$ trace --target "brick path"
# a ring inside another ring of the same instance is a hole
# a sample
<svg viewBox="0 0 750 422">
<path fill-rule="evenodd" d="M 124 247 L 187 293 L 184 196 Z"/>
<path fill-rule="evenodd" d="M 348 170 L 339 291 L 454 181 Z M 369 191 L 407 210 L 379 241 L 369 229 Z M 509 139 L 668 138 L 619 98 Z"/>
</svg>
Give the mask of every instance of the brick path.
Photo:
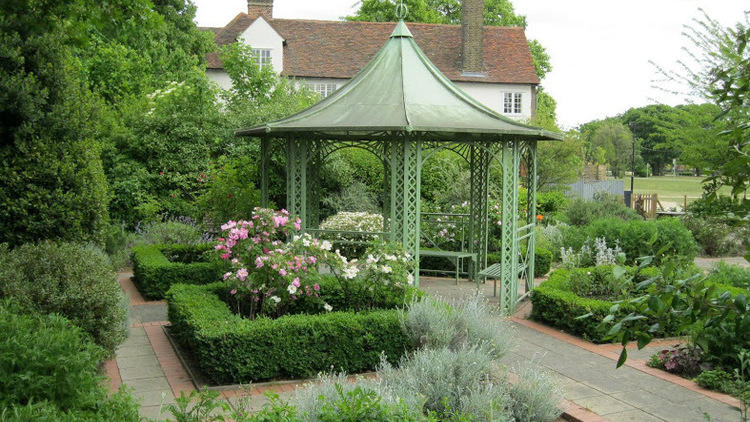
<svg viewBox="0 0 750 422">
<path fill-rule="evenodd" d="M 646 367 L 645 362 L 659 347 L 653 347 L 646 351 L 634 352 L 624 367 L 616 370 L 615 364 L 619 351 L 615 345 L 595 345 L 525 319 L 529 304 L 514 316 L 512 323 L 516 330 L 514 350 L 503 360 L 510 367 L 529 362 L 549 368 L 560 381 L 565 393 L 567 419 L 590 422 L 603 421 L 705 421 L 704 413 L 711 415 L 711 421 L 738 420 L 737 400 L 729 396 L 705 390 L 688 380 Z M 187 393 L 195 388 L 181 364 L 163 330 L 166 320 L 166 307 L 163 301 L 153 302 L 145 301 L 130 282 L 131 273 L 123 272 L 118 275 L 120 283 L 131 299 L 131 328 L 128 340 L 117 350 L 115 360 L 105 363 L 105 369 L 109 376 L 111 388 L 116 389 L 121 382 L 133 388 L 135 397 L 140 399 L 142 416 L 158 419 L 167 416 L 160 413 L 160 406 L 174 402 L 174 397 L 183 391 Z M 465 281 L 456 286 L 453 280 L 423 277 L 421 287 L 430 294 L 448 298 L 474 294 L 476 285 Z M 265 403 L 264 392 L 269 390 L 288 398 L 300 383 L 264 383 L 253 386 L 250 391 L 252 408 L 258 409 Z M 228 390 L 220 393 L 231 402 L 246 392 Z M 481 286 L 483 296 L 493 302 L 491 282 Z M 674 341 L 665 341 L 656 345 L 662 347 Z"/>
</svg>

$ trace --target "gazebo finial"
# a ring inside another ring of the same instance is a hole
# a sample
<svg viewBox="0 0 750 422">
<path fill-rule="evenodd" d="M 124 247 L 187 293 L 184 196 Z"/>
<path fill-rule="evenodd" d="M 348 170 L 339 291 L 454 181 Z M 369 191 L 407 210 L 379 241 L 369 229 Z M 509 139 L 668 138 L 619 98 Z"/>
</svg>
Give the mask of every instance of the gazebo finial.
<svg viewBox="0 0 750 422">
<path fill-rule="evenodd" d="M 395 9 L 396 17 L 400 20 L 398 21 L 402 21 L 407 17 L 408 13 L 408 9 L 407 5 L 403 3 L 403 0 L 400 0 Z"/>
</svg>

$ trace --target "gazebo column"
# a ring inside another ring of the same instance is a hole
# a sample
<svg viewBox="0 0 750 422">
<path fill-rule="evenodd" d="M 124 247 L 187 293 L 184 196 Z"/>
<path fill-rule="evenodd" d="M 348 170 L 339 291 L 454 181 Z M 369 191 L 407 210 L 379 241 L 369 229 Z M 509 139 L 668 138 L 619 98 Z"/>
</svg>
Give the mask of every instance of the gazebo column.
<svg viewBox="0 0 750 422">
<path fill-rule="evenodd" d="M 261 187 L 261 208 L 268 208 L 269 204 L 269 167 L 271 151 L 271 143 L 270 139 L 263 137 L 260 142 L 261 154 L 260 170 L 261 174 L 260 189 Z"/>
<path fill-rule="evenodd" d="M 386 141 L 382 143 L 383 175 L 382 202 L 382 214 L 384 222 L 383 228 L 383 232 L 390 232 L 391 215 L 392 191 L 391 187 L 392 183 L 391 176 L 392 172 L 391 167 L 391 157 L 392 141 Z"/>
<path fill-rule="evenodd" d="M 419 257 L 420 235 L 421 183 L 421 141 L 405 137 L 391 144 L 391 239 L 396 242 L 400 242 L 415 264 L 413 274 L 415 286 L 419 286 Z"/>
<path fill-rule="evenodd" d="M 306 224 L 307 228 L 319 228 L 320 220 L 320 191 L 321 191 L 319 179 L 320 169 L 322 165 L 322 146 L 320 141 L 313 141 L 308 144 L 307 149 L 306 180 L 307 189 L 306 194 L 306 213 L 307 219 Z"/>
<path fill-rule="evenodd" d="M 290 213 L 299 217 L 302 222 L 302 229 L 306 229 L 307 219 L 307 215 L 306 211 L 307 205 L 306 201 L 307 191 L 307 163 L 308 159 L 307 150 L 307 143 L 299 139 L 288 139 L 287 144 L 287 208 Z"/>
<path fill-rule="evenodd" d="M 500 302 L 500 309 L 511 314 L 514 310 L 518 294 L 518 272 L 519 268 L 518 261 L 518 187 L 520 163 L 520 142 L 516 140 L 503 142 L 502 166 L 503 174 L 502 205 L 502 229 L 501 262 L 502 266 Z"/>
<path fill-rule="evenodd" d="M 475 141 L 471 144 L 469 153 L 470 175 L 470 195 L 468 251 L 477 254 L 477 260 L 469 268 L 469 278 L 476 281 L 476 274 L 487 266 L 488 232 L 488 197 L 489 169 L 491 157 L 488 144 L 481 141 Z"/>
<path fill-rule="evenodd" d="M 536 217 L 537 213 L 536 206 L 537 180 L 537 141 L 533 140 L 526 142 L 525 164 L 527 172 L 527 179 L 526 183 L 528 195 L 527 198 L 528 209 L 527 218 L 527 224 L 531 226 L 527 243 L 526 293 L 530 292 L 534 287 L 535 267 L 534 256 L 535 258 Z"/>
</svg>

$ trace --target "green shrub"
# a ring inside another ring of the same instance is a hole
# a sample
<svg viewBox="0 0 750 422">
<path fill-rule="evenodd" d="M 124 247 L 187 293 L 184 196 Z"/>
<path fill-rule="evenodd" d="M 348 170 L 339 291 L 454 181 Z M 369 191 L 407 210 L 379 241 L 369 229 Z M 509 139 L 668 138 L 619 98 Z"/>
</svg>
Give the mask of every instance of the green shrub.
<svg viewBox="0 0 750 422">
<path fill-rule="evenodd" d="M 699 217 L 689 214 L 680 218 L 691 233 L 699 245 L 703 255 L 713 256 L 736 255 L 742 253 L 750 235 L 750 225 L 747 224 L 734 227 L 728 224 L 725 219 L 713 217 Z"/>
<path fill-rule="evenodd" d="M 193 284 L 206 284 L 220 280 L 222 274 L 227 268 L 226 264 L 206 257 L 213 249 L 210 244 L 188 245 L 171 244 L 173 245 L 140 245 L 133 248 L 133 279 L 140 292 L 149 299 L 163 299 L 165 294 L 171 285 L 178 283 Z"/>
<path fill-rule="evenodd" d="M 534 261 L 534 267 L 535 277 L 540 277 L 545 275 L 549 272 L 553 258 L 552 252 L 544 248 L 537 246 L 535 250 Z M 487 258 L 488 266 L 496 263 L 500 263 L 502 256 L 501 252 L 493 252 L 488 254 Z M 525 250 L 521 252 L 525 255 Z"/>
<path fill-rule="evenodd" d="M 737 389 L 737 381 L 733 375 L 721 369 L 714 370 L 710 370 L 704 371 L 694 378 L 694 381 L 699 385 L 705 388 L 722 392 L 728 394 L 735 394 Z"/>
<path fill-rule="evenodd" d="M 277 319 L 261 318 L 249 320 L 233 314 L 225 302 L 218 296 L 224 288 L 223 282 L 202 286 L 180 284 L 173 286 L 167 294 L 169 319 L 172 324 L 171 330 L 179 342 L 191 350 L 205 375 L 215 383 L 241 383 L 285 377 L 304 378 L 329 370 L 357 372 L 375 368 L 379 362 L 381 353 L 385 353 L 389 360 L 397 360 L 409 349 L 409 339 L 402 333 L 398 310 L 384 310 L 357 313 L 349 312 L 336 312 L 314 315 L 287 315 Z"/>
<path fill-rule="evenodd" d="M 11 251 L 0 247 L 0 297 L 12 297 L 24 306 L 38 310 L 44 313 L 59 313 L 81 328 L 91 336 L 95 342 L 111 352 L 125 339 L 128 307 L 123 305 L 124 296 L 106 255 L 98 247 L 62 242 L 45 242 L 37 244 L 25 244 Z"/>
<path fill-rule="evenodd" d="M 249 154 L 238 154 L 230 157 L 222 156 L 216 164 L 212 165 L 208 174 L 202 175 L 206 181 L 206 190 L 198 199 L 198 209 L 208 227 L 215 231 L 219 232 L 219 226 L 230 220 L 237 220 L 248 219 L 252 216 L 254 208 L 260 205 L 260 192 L 253 182 L 258 176 L 257 168 L 258 162 L 257 158 Z"/>
<path fill-rule="evenodd" d="M 718 262 L 711 270 L 708 275 L 708 281 L 715 283 L 729 285 L 750 290 L 750 268 L 747 268 L 736 265 L 727 264 L 723 262 Z"/>
<path fill-rule="evenodd" d="M 25 309 L 18 303 L 5 299 L 0 302 L 0 408 L 6 409 L 0 415 L 1 420 L 46 420 L 50 421 L 65 420 L 123 420 L 138 421 L 138 407 L 135 401 L 123 390 L 109 398 L 103 383 L 103 378 L 98 372 L 98 366 L 107 352 L 92 342 L 87 334 L 64 318 L 56 314 L 44 315 Z"/>
<path fill-rule="evenodd" d="M 554 190 L 553 191 L 541 192 L 537 194 L 537 213 L 541 214 L 547 218 L 547 216 L 554 216 L 566 210 L 568 206 L 569 200 L 562 191 Z"/>
<path fill-rule="evenodd" d="M 146 224 L 142 227 L 139 225 L 135 230 L 140 236 L 137 243 L 154 244 L 197 244 L 201 242 L 203 233 L 190 218 L 184 217 L 178 220 L 168 220 L 160 222 L 154 222 Z"/>
<path fill-rule="evenodd" d="M 662 219 L 645 221 L 641 220 L 624 221 L 616 218 L 608 218 L 594 221 L 588 226 L 580 230 L 571 227 L 564 230 L 563 234 L 565 246 L 579 249 L 584 244 L 598 238 L 604 238 L 610 246 L 618 244 L 626 256 L 626 263 L 633 264 L 637 258 L 645 256 L 654 256 L 654 262 L 658 264 L 667 257 L 675 257 L 684 263 L 692 262 L 697 252 L 697 246 L 691 234 L 678 219 Z"/>
<path fill-rule="evenodd" d="M 576 198 L 571 200 L 565 213 L 565 217 L 568 223 L 572 225 L 581 227 L 586 226 L 595 220 L 603 218 L 616 218 L 623 221 L 638 220 L 643 219 L 633 210 L 624 205 L 623 201 L 620 197 L 604 194 L 597 194 L 594 200 L 585 200 L 581 198 Z"/>
</svg>

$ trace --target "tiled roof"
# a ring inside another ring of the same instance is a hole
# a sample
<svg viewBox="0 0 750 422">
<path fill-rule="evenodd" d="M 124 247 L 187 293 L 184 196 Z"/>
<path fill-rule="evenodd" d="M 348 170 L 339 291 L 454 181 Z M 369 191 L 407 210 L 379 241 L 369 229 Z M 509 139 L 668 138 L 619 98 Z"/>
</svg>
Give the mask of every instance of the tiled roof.
<svg viewBox="0 0 750 422">
<path fill-rule="evenodd" d="M 283 75 L 297 77 L 350 78 L 363 68 L 387 40 L 395 24 L 389 23 L 279 19 L 274 19 L 269 22 L 285 41 L 283 61 Z M 407 23 L 416 42 L 434 64 L 451 80 L 493 83 L 511 83 L 538 84 L 539 80 L 536 74 L 523 28 L 484 26 L 484 77 L 461 75 L 461 26 L 455 25 Z M 237 41 L 238 36 L 244 32 L 253 21 L 246 13 L 240 13 L 226 26 L 216 33 L 215 40 L 219 46 Z M 221 69 L 221 63 L 216 54 L 208 54 L 208 68 Z"/>
</svg>

